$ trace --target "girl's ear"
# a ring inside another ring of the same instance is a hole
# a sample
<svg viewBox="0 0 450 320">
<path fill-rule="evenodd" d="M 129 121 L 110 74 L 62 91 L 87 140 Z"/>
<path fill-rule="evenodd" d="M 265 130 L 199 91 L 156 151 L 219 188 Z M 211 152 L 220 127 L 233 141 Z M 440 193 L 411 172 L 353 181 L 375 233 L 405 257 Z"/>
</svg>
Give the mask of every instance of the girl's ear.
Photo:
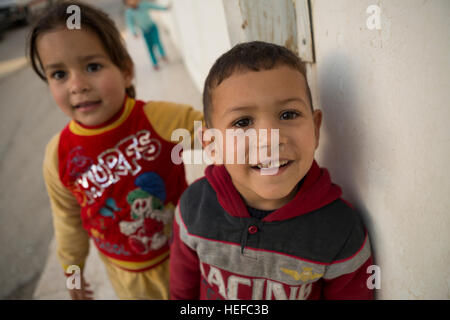
<svg viewBox="0 0 450 320">
<path fill-rule="evenodd" d="M 134 73 L 132 70 L 131 72 L 127 72 L 125 75 L 125 87 L 127 88 L 131 86 L 132 84 L 132 82 L 134 78 Z"/>
<path fill-rule="evenodd" d="M 125 83 L 125 87 L 127 88 L 131 86 L 134 78 L 134 67 L 132 62 L 130 61 L 127 65 L 126 69 L 122 71 L 122 73 L 124 77 Z"/>
</svg>

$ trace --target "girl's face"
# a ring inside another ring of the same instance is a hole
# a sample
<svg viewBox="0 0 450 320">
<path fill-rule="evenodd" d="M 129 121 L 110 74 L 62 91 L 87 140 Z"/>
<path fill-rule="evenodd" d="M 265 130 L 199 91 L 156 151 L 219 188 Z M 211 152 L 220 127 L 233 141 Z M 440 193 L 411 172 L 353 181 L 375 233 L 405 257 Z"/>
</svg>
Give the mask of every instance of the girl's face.
<svg viewBox="0 0 450 320">
<path fill-rule="evenodd" d="M 93 32 L 85 29 L 70 30 L 63 27 L 40 35 L 37 41 L 37 50 L 52 94 L 56 103 L 66 115 L 86 126 L 95 126 L 103 124 L 121 110 L 125 97 L 125 89 L 130 86 L 133 76 L 132 71 L 121 71 L 110 59 L 97 35 Z"/>
</svg>

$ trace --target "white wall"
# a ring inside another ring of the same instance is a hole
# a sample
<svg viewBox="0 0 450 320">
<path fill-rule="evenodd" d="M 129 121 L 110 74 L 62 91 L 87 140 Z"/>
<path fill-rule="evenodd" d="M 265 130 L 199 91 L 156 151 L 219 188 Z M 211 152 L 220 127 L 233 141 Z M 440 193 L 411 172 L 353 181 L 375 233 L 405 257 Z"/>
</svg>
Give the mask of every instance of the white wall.
<svg viewBox="0 0 450 320">
<path fill-rule="evenodd" d="M 381 267 L 382 285 L 377 297 L 387 299 L 450 299 L 450 177 L 448 164 L 450 157 L 450 132 L 448 122 L 450 118 L 450 65 L 449 61 L 450 45 L 450 2 L 446 0 L 421 1 L 417 0 L 400 1 L 312 0 L 312 13 L 316 58 L 310 79 L 315 98 L 315 106 L 325 111 L 320 150 L 317 157 L 321 164 L 329 168 L 335 181 L 343 187 L 345 197 L 364 211 L 365 220 L 371 234 L 377 264 Z M 366 7 L 375 3 L 381 7 L 381 30 L 368 30 Z"/>
<path fill-rule="evenodd" d="M 161 17 L 166 27 L 169 29 L 175 43 L 182 54 L 186 66 L 197 88 L 202 92 L 205 79 L 211 66 L 220 55 L 231 48 L 226 23 L 222 0 L 159 0 L 158 3 L 163 4 L 172 3 L 171 11 Z"/>
<path fill-rule="evenodd" d="M 377 290 L 377 297 L 383 299 L 450 299 L 450 172 L 447 165 L 450 158 L 450 132 L 448 123 L 450 119 L 450 65 L 449 61 L 450 45 L 450 1 L 446 0 L 311 0 L 311 9 L 316 61 L 309 69 L 309 82 L 313 93 L 315 107 L 325 111 L 320 147 L 317 156 L 319 163 L 329 169 L 335 182 L 343 187 L 345 197 L 363 211 L 365 222 L 369 230 L 375 255 L 375 263 L 381 267 L 381 290 Z M 173 16 L 179 29 L 179 41 L 186 64 L 200 90 L 209 68 L 217 57 L 230 47 L 221 0 L 206 1 L 198 0 L 175 0 Z M 368 30 L 366 26 L 367 7 L 373 3 L 381 7 L 381 30 Z"/>
</svg>

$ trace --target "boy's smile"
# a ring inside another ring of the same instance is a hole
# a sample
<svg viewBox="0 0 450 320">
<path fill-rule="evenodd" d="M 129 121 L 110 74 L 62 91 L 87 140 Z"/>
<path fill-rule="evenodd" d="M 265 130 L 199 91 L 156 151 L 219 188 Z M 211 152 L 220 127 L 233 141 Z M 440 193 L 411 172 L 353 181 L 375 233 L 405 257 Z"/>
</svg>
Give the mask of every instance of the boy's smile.
<svg viewBox="0 0 450 320">
<path fill-rule="evenodd" d="M 319 133 L 322 117 L 321 110 L 312 111 L 309 101 L 306 88 L 306 81 L 301 73 L 285 65 L 279 65 L 272 69 L 259 71 L 236 71 L 213 90 L 212 99 L 211 123 L 214 128 L 220 130 L 224 135 L 226 129 L 255 129 L 257 133 L 261 129 L 267 129 L 268 143 L 266 147 L 270 150 L 270 133 L 272 129 L 279 129 L 279 159 L 272 159 L 269 151 L 269 159 L 262 159 L 258 157 L 257 163 L 235 164 L 227 164 L 224 158 L 225 166 L 231 177 L 234 185 L 249 206 L 264 210 L 274 210 L 280 208 L 295 196 L 298 184 L 308 171 L 313 163 L 315 150 L 319 142 Z M 235 155 L 237 145 L 224 143 L 222 153 L 225 157 L 228 148 L 234 148 Z M 269 175 L 262 174 L 262 169 L 274 168 L 275 174 Z M 246 144 L 246 161 L 250 150 Z"/>
<path fill-rule="evenodd" d="M 76 30 L 69 30 L 63 27 L 41 35 L 38 39 L 37 46 L 41 62 L 51 91 L 56 103 L 66 115 L 86 126 L 97 126 L 106 122 L 121 110 L 125 97 L 125 88 L 131 85 L 132 72 L 125 72 L 119 69 L 111 60 L 103 47 L 101 42 L 96 34 L 86 29 Z"/>
</svg>

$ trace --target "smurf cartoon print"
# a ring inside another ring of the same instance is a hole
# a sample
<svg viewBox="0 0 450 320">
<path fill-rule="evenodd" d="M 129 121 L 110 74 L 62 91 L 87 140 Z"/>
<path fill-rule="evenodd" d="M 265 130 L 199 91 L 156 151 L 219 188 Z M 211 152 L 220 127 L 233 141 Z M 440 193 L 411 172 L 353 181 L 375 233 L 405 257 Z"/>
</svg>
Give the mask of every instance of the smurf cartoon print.
<svg viewBox="0 0 450 320">
<path fill-rule="evenodd" d="M 130 247 L 136 254 L 146 254 L 151 250 L 157 250 L 166 244 L 170 238 L 171 224 L 173 217 L 173 206 L 171 205 L 165 208 L 163 204 L 166 198 L 166 194 L 164 182 L 159 175 L 154 172 L 147 172 L 138 176 L 135 181 L 136 188 L 127 195 L 127 200 L 131 209 L 130 215 L 133 221 L 121 221 L 119 225 L 121 233 L 127 236 Z"/>
</svg>

